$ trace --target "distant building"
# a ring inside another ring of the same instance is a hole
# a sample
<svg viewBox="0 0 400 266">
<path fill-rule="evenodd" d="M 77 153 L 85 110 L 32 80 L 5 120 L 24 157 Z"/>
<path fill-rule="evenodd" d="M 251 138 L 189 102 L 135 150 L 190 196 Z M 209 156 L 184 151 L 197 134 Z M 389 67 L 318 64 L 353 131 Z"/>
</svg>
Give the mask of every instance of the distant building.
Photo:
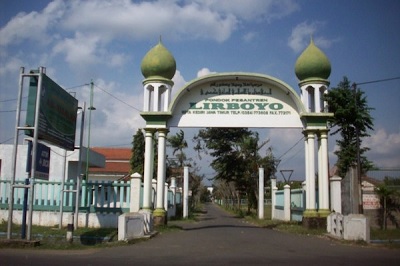
<svg viewBox="0 0 400 266">
<path fill-rule="evenodd" d="M 132 155 L 132 151 L 131 148 L 110 148 L 98 147 L 94 147 L 91 149 L 97 153 L 102 154 L 105 158 L 105 166 L 101 167 L 89 168 L 89 180 L 106 181 L 115 181 L 125 179 L 130 176 L 129 175 L 131 167 L 130 164 L 130 159 Z"/>
</svg>

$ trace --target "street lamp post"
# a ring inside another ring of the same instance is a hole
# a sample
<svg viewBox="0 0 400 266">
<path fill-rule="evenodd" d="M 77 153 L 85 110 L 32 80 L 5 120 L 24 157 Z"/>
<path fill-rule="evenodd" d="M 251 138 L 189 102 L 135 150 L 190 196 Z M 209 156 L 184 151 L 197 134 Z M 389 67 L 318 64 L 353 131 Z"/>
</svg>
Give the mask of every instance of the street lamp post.
<svg viewBox="0 0 400 266">
<path fill-rule="evenodd" d="M 89 178 L 89 160 L 90 146 L 90 142 L 91 124 L 91 111 L 96 109 L 93 105 L 93 91 L 94 85 L 93 81 L 91 81 L 90 85 L 90 106 L 88 107 L 89 113 L 88 132 L 87 148 L 86 157 L 87 155 L 86 162 L 86 169 L 85 173 L 86 177 L 85 178 L 87 182 Z"/>
</svg>

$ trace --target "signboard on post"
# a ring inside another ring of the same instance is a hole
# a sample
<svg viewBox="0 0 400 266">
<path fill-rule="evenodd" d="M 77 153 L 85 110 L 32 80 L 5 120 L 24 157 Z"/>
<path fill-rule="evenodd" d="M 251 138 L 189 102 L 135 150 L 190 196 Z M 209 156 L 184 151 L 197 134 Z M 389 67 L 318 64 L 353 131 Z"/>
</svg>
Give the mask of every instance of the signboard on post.
<svg viewBox="0 0 400 266">
<path fill-rule="evenodd" d="M 35 172 L 34 172 L 32 177 L 38 179 L 49 180 L 50 157 L 50 148 L 47 146 L 41 143 L 37 143 L 36 157 L 35 168 Z M 29 141 L 28 144 L 28 159 L 27 164 L 26 171 L 29 172 L 31 171 L 32 163 L 32 145 L 33 145 L 31 141 Z"/>
<path fill-rule="evenodd" d="M 38 138 L 49 142 L 55 145 L 68 150 L 74 150 L 77 110 L 79 101 L 67 92 L 56 83 L 44 74 L 43 74 L 40 105 L 39 108 L 39 132 Z M 38 81 L 37 77 L 31 77 L 30 81 L 27 112 L 26 123 L 27 126 L 33 126 L 35 123 L 36 97 L 38 89 Z M 27 130 L 26 134 L 33 137 L 33 131 Z"/>
<path fill-rule="evenodd" d="M 39 143 L 38 142 L 37 151 L 37 155 L 36 157 L 34 178 L 49 180 L 50 157 L 50 148 L 43 144 Z"/>
</svg>

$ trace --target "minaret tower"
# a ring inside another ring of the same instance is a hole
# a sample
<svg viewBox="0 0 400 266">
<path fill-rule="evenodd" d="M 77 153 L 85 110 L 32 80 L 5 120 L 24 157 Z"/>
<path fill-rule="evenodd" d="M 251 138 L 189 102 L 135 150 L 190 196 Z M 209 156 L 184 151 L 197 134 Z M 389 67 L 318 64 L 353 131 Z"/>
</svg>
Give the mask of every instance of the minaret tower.
<svg viewBox="0 0 400 266">
<path fill-rule="evenodd" d="M 302 53 L 297 60 L 295 66 L 295 73 L 299 80 L 299 84 L 301 91 L 301 99 L 308 112 L 320 113 L 321 112 L 327 112 L 326 108 L 327 108 L 326 104 L 323 100 L 323 96 L 328 90 L 329 83 L 328 79 L 331 72 L 331 65 L 329 60 L 325 54 L 315 45 L 311 38 L 310 44 Z"/>
<path fill-rule="evenodd" d="M 164 208 L 164 186 L 166 178 L 166 136 L 168 132 L 167 121 L 171 116 L 168 109 L 171 99 L 171 91 L 174 83 L 172 79 L 176 71 L 176 62 L 172 54 L 163 45 L 160 38 L 159 43 L 147 52 L 141 63 L 141 72 L 145 78 L 143 82 L 144 90 L 144 106 L 141 115 L 146 121 L 145 134 L 145 150 L 144 175 L 143 204 L 142 214 L 144 213 L 148 230 L 152 232 L 153 214 L 154 216 L 154 222 L 158 224 L 166 222 L 166 211 Z M 158 154 L 157 183 L 155 209 L 153 213 L 152 198 L 152 183 L 154 168 L 154 160 L 153 139 L 156 134 L 158 138 Z"/>
<path fill-rule="evenodd" d="M 301 114 L 304 125 L 305 144 L 306 178 L 306 209 L 303 215 L 305 221 L 309 221 L 320 218 L 325 219 L 330 212 L 329 210 L 328 155 L 328 141 L 327 143 L 328 132 L 327 121 L 333 114 L 327 113 L 327 105 L 323 98 L 324 94 L 328 92 L 329 81 L 328 81 L 331 71 L 331 65 L 329 60 L 325 54 L 316 46 L 311 38 L 310 44 L 302 53 L 297 60 L 295 66 L 295 73 L 299 81 L 299 86 L 301 90 L 301 99 L 308 113 Z M 315 173 L 318 173 L 318 211 L 317 209 L 315 179 Z M 314 145 L 317 137 L 317 147 Z M 314 156 L 317 150 L 318 156 Z"/>
<path fill-rule="evenodd" d="M 158 112 L 167 111 L 171 98 L 171 92 L 173 84 L 174 84 L 172 80 L 176 70 L 176 63 L 172 54 L 165 48 L 160 39 L 159 43 L 150 50 L 144 57 L 141 64 L 141 71 L 146 80 L 143 81 L 144 89 L 144 112 Z"/>
</svg>

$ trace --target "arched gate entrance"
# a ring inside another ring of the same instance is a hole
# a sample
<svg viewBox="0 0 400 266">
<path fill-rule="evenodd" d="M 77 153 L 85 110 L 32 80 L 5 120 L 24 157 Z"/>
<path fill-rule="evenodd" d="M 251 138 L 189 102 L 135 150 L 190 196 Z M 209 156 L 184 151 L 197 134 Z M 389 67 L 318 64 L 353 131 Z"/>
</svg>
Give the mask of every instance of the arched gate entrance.
<svg viewBox="0 0 400 266">
<path fill-rule="evenodd" d="M 299 58 L 296 64 L 296 75 L 300 76 L 301 97 L 288 85 L 282 81 L 266 75 L 251 73 L 222 73 L 205 76 L 194 80 L 186 84 L 175 96 L 171 102 L 172 78 L 176 69 L 175 60 L 166 48 L 160 43 L 147 53 L 142 62 L 142 72 L 145 77 L 144 83 L 144 109 L 141 115 L 146 120 L 145 135 L 145 154 L 143 212 L 148 219 L 165 216 L 163 188 L 165 182 L 166 164 L 166 136 L 170 127 L 242 127 L 265 128 L 302 128 L 305 139 L 306 199 L 306 210 L 303 215 L 307 218 L 320 217 L 325 217 L 330 213 L 329 206 L 328 177 L 328 163 L 327 120 L 333 115 L 325 112 L 326 108 L 322 96 L 327 90 L 329 82 L 321 76 L 314 78 L 298 69 L 299 62 L 305 54 L 312 52 L 322 52 L 311 43 Z M 155 211 L 151 210 L 151 196 L 154 155 L 153 150 L 153 138 L 156 133 L 158 141 L 157 197 Z M 315 172 L 318 172 L 318 199 L 319 205 L 317 209 L 316 203 Z M 317 139 L 317 149 L 314 145 Z"/>
</svg>

